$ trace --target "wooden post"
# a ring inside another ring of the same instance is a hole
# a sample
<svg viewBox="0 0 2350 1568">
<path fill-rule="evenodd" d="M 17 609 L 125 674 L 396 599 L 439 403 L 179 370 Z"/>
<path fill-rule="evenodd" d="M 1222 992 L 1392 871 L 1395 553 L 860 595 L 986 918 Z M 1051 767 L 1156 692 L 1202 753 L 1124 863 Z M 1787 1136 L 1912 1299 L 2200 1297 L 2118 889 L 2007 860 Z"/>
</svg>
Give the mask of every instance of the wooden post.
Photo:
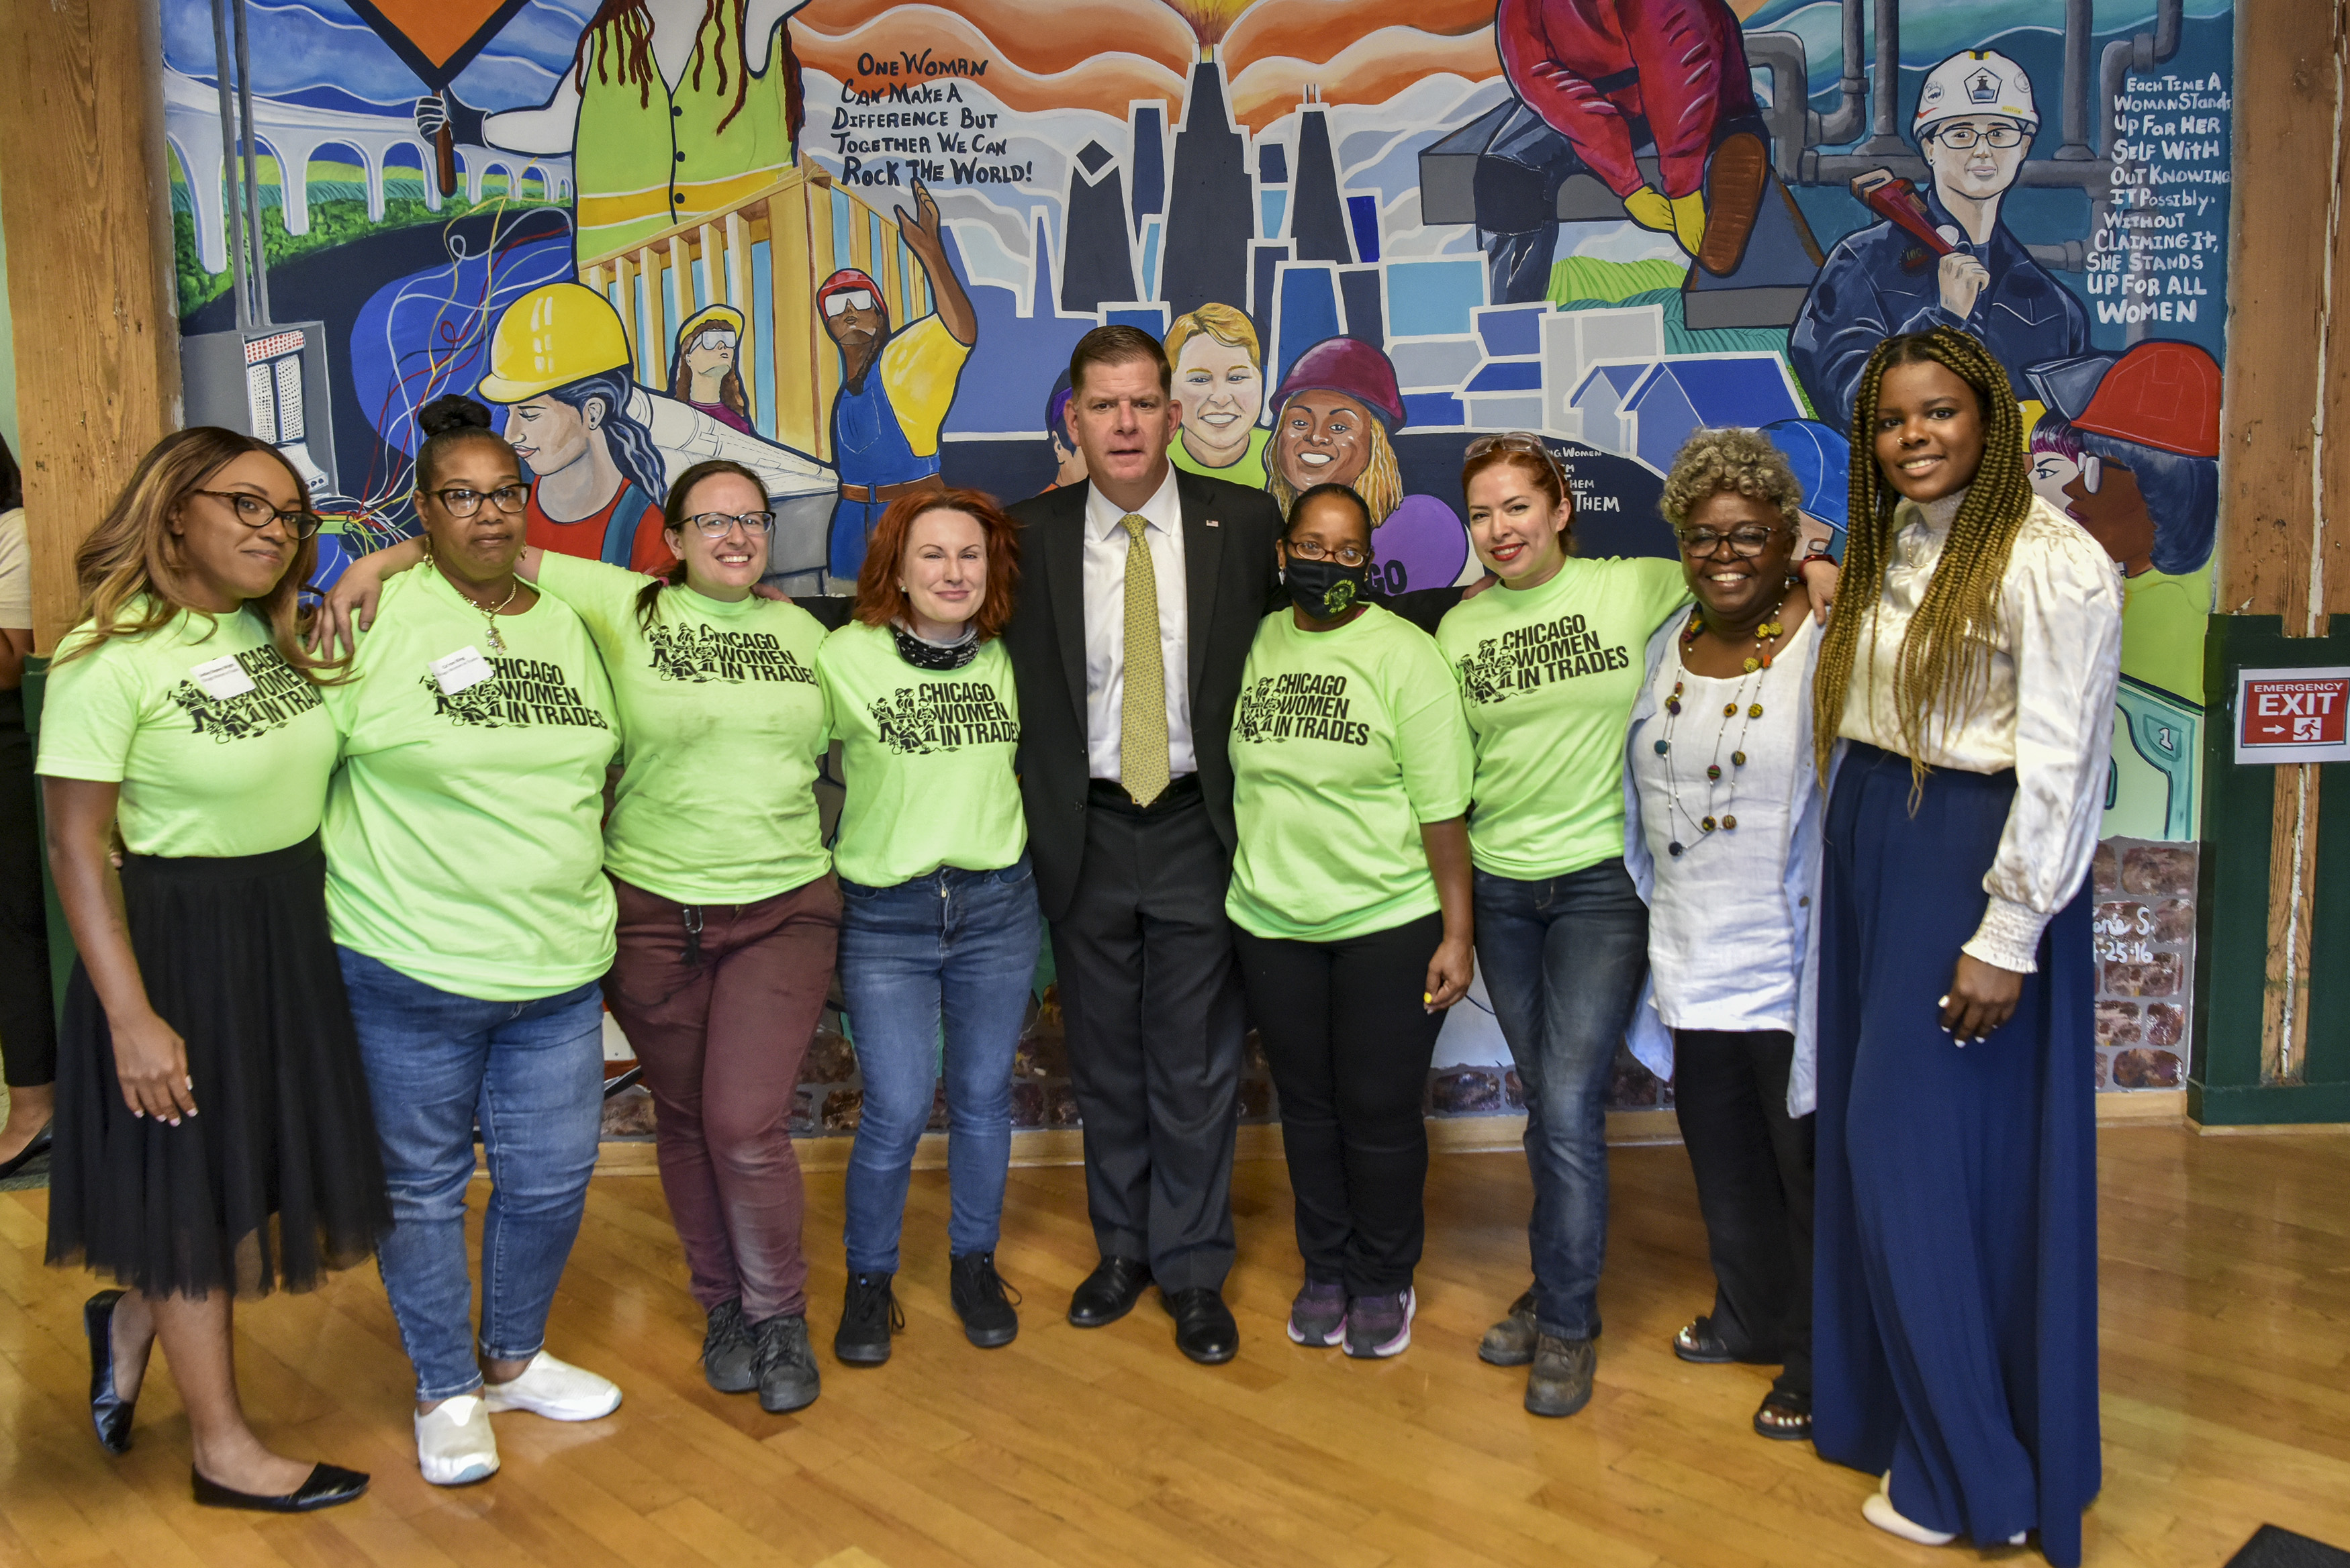
<svg viewBox="0 0 2350 1568">
<path fill-rule="evenodd" d="M 154 7 L 119 0 L 0 0 L 0 188 L 4 188 L 9 296 L 20 379 L 18 406 L 37 652 L 49 653 L 78 613 L 71 557 L 146 451 L 180 421 L 181 376 L 161 100 L 161 46 Z"/>
<path fill-rule="evenodd" d="M 2228 347 L 2221 440 L 2223 523 L 2219 545 L 2213 648 L 2243 645 L 2235 628 L 2273 639 L 2325 639 L 2333 612 L 2350 608 L 2350 220 L 2344 202 L 2350 144 L 2343 111 L 2350 103 L 2350 46 L 2338 5 L 2239 5 L 2236 9 L 2236 78 Z M 2205 946 L 2231 946 L 2223 926 L 2238 919 L 2265 937 L 2258 1019 L 2258 1084 L 2282 1088 L 2309 1083 L 2314 971 L 2339 911 L 2328 911 L 2321 885 L 2321 768 L 2309 764 L 2275 766 L 2269 780 L 2211 778 L 2227 753 L 2225 731 L 2233 717 L 2223 659 L 2212 660 L 2213 747 L 2207 753 L 2206 862 L 2254 852 L 2251 791 L 2266 796 L 2266 877 L 2251 880 L 2251 865 L 2207 878 Z M 2199 984 L 2198 1009 L 2223 1033 L 2249 1028 L 2232 992 L 2225 1005 Z M 2251 1074 L 2208 1061 L 2197 1075 L 2211 1087 L 2249 1088 Z M 2255 929 L 2244 899 L 2264 887 L 2266 918 Z M 2222 884 L 2236 890 L 2219 903 L 2207 891 Z"/>
</svg>

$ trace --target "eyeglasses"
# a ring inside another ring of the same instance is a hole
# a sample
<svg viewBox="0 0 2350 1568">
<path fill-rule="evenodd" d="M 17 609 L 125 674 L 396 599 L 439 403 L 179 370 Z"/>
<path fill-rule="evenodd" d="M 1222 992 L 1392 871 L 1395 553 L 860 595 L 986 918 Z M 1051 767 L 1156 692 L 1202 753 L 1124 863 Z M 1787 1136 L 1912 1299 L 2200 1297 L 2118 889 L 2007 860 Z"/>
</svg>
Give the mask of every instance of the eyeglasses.
<svg viewBox="0 0 2350 1568">
<path fill-rule="evenodd" d="M 1365 565 L 1372 558 L 1369 553 L 1351 543 L 1342 545 L 1335 551 L 1326 550 L 1319 542 L 1306 539 L 1283 541 L 1286 553 L 1295 558 L 1310 561 L 1334 559 L 1348 569 Z"/>
<path fill-rule="evenodd" d="M 824 314 L 829 317 L 837 317 L 851 308 L 862 311 L 872 311 L 878 306 L 871 292 L 861 289 L 848 289 L 827 296 L 823 303 Z"/>
<path fill-rule="evenodd" d="M 273 519 L 281 524 L 296 541 L 310 537 L 320 530 L 324 520 L 317 513 L 305 509 L 277 510 L 265 497 L 250 493 L 198 489 L 194 493 L 221 500 L 231 506 L 241 524 L 255 529 L 265 527 Z"/>
<path fill-rule="evenodd" d="M 464 518 L 473 516 L 485 498 L 492 501 L 498 511 L 509 514 L 521 513 L 525 508 L 529 492 L 525 484 L 511 483 L 485 493 L 466 487 L 453 487 L 432 492 L 442 506 L 452 517 Z"/>
<path fill-rule="evenodd" d="M 1962 151 L 1971 150 L 1980 142 L 1999 150 L 2012 149 L 2026 140 L 2022 129 L 2012 124 L 1999 124 L 1984 131 L 1965 124 L 1939 127 L 1932 131 L 1932 139 L 1954 150 Z"/>
<path fill-rule="evenodd" d="M 1766 549 L 1778 530 L 1760 525 L 1747 525 L 1723 533 L 1704 527 L 1677 532 L 1677 536 L 1686 556 L 1692 560 L 1702 560 L 1715 556 L 1723 541 L 1728 541 L 1733 555 L 1740 558 L 1755 558 Z"/>
<path fill-rule="evenodd" d="M 735 342 L 735 336 L 733 332 L 721 328 L 710 328 L 700 333 L 688 346 L 690 351 L 705 351 L 721 348 L 732 348 Z"/>
<path fill-rule="evenodd" d="M 693 515 L 685 520 L 693 524 L 706 539 L 715 540 L 723 538 L 736 524 L 740 524 L 746 535 L 772 534 L 775 514 L 770 511 L 756 511 L 737 514 L 712 512 Z"/>
</svg>

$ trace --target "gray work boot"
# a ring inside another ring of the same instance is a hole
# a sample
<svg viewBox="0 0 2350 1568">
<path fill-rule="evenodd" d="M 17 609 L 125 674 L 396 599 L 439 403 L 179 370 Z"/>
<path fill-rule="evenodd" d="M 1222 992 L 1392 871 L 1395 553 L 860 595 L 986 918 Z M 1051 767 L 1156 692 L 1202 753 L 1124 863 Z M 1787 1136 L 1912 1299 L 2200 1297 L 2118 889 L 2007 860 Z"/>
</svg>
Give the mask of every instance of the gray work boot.
<svg viewBox="0 0 2350 1568">
<path fill-rule="evenodd" d="M 804 1314 L 776 1314 L 752 1327 L 758 1352 L 755 1367 L 761 1408 L 771 1414 L 782 1414 L 800 1409 L 814 1402 L 820 1391 L 820 1378 L 809 1343 Z"/>
<path fill-rule="evenodd" d="M 710 1311 L 702 1357 L 707 1382 L 713 1389 L 726 1394 L 748 1392 L 759 1386 L 754 1367 L 756 1346 L 743 1317 L 739 1298 L 726 1300 Z"/>
<path fill-rule="evenodd" d="M 1512 1303 L 1505 1317 L 1488 1329 L 1479 1345 L 1479 1357 L 1489 1364 L 1501 1366 L 1528 1366 L 1534 1358 L 1537 1335 L 1534 1291 L 1531 1287 Z"/>
<path fill-rule="evenodd" d="M 1555 1417 L 1570 1417 L 1583 1408 L 1592 1397 L 1596 1358 L 1596 1341 L 1588 1338 L 1570 1339 L 1543 1332 L 1538 1335 L 1524 1400 L 1525 1408 L 1534 1415 Z"/>
</svg>

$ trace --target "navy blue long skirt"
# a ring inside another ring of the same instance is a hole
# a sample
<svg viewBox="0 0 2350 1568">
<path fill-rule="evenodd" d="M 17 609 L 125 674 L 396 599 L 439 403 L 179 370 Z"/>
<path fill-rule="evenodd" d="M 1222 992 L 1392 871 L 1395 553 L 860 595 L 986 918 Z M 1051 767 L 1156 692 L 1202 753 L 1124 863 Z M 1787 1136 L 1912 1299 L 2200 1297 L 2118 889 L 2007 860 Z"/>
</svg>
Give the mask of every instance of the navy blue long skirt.
<svg viewBox="0 0 2350 1568">
<path fill-rule="evenodd" d="M 2067 1568 L 2081 1562 L 2083 1511 L 2099 1490 L 2091 903 L 2086 888 L 2048 925 L 2013 1017 L 1986 1040 L 1961 1049 L 1939 1027 L 1938 1004 L 1988 902 L 1981 887 L 2015 794 L 2014 775 L 1934 771 L 1912 815 L 1908 758 L 1854 743 L 1842 763 L 1828 807 L 1818 1024 L 1814 1440 L 1821 1456 L 1874 1475 L 1890 1471 L 1892 1501 L 1910 1521 L 1991 1545 L 2033 1528 L 2048 1562 Z"/>
</svg>

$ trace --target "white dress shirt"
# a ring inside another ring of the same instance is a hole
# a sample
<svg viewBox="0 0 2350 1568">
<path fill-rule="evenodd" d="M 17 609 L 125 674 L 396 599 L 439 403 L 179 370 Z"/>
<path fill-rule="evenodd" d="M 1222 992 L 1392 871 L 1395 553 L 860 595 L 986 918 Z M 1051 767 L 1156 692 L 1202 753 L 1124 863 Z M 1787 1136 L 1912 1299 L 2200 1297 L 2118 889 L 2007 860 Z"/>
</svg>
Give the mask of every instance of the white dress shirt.
<svg viewBox="0 0 2350 1568">
<path fill-rule="evenodd" d="M 1085 515 L 1083 585 L 1088 765 L 1091 777 L 1121 782 L 1121 734 L 1124 696 L 1126 567 L 1130 541 L 1122 521 L 1128 512 L 1107 500 L 1089 482 Z M 1197 771 L 1189 711 L 1186 556 L 1176 472 L 1171 463 L 1160 486 L 1135 513 L 1147 520 L 1144 536 L 1153 565 L 1165 691 L 1170 779 Z"/>
<path fill-rule="evenodd" d="M 2084 528 L 2037 497 L 2014 543 L 2001 589 L 1988 680 L 1974 711 L 1936 726 L 1914 742 L 1902 738 L 1894 701 L 1894 678 L 1907 630 L 1926 596 L 1964 492 L 1922 506 L 1904 501 L 1895 513 L 1896 535 L 1872 624 L 1862 628 L 1838 734 L 1923 761 L 1929 766 L 1986 774 L 2014 768 L 2017 791 L 1983 888 L 1991 898 L 1981 923 L 1962 951 L 2005 970 L 2033 972 L 2040 932 L 2079 889 L 2095 851 L 2106 784 L 2122 628 L 2123 586 L 2115 563 Z"/>
</svg>

